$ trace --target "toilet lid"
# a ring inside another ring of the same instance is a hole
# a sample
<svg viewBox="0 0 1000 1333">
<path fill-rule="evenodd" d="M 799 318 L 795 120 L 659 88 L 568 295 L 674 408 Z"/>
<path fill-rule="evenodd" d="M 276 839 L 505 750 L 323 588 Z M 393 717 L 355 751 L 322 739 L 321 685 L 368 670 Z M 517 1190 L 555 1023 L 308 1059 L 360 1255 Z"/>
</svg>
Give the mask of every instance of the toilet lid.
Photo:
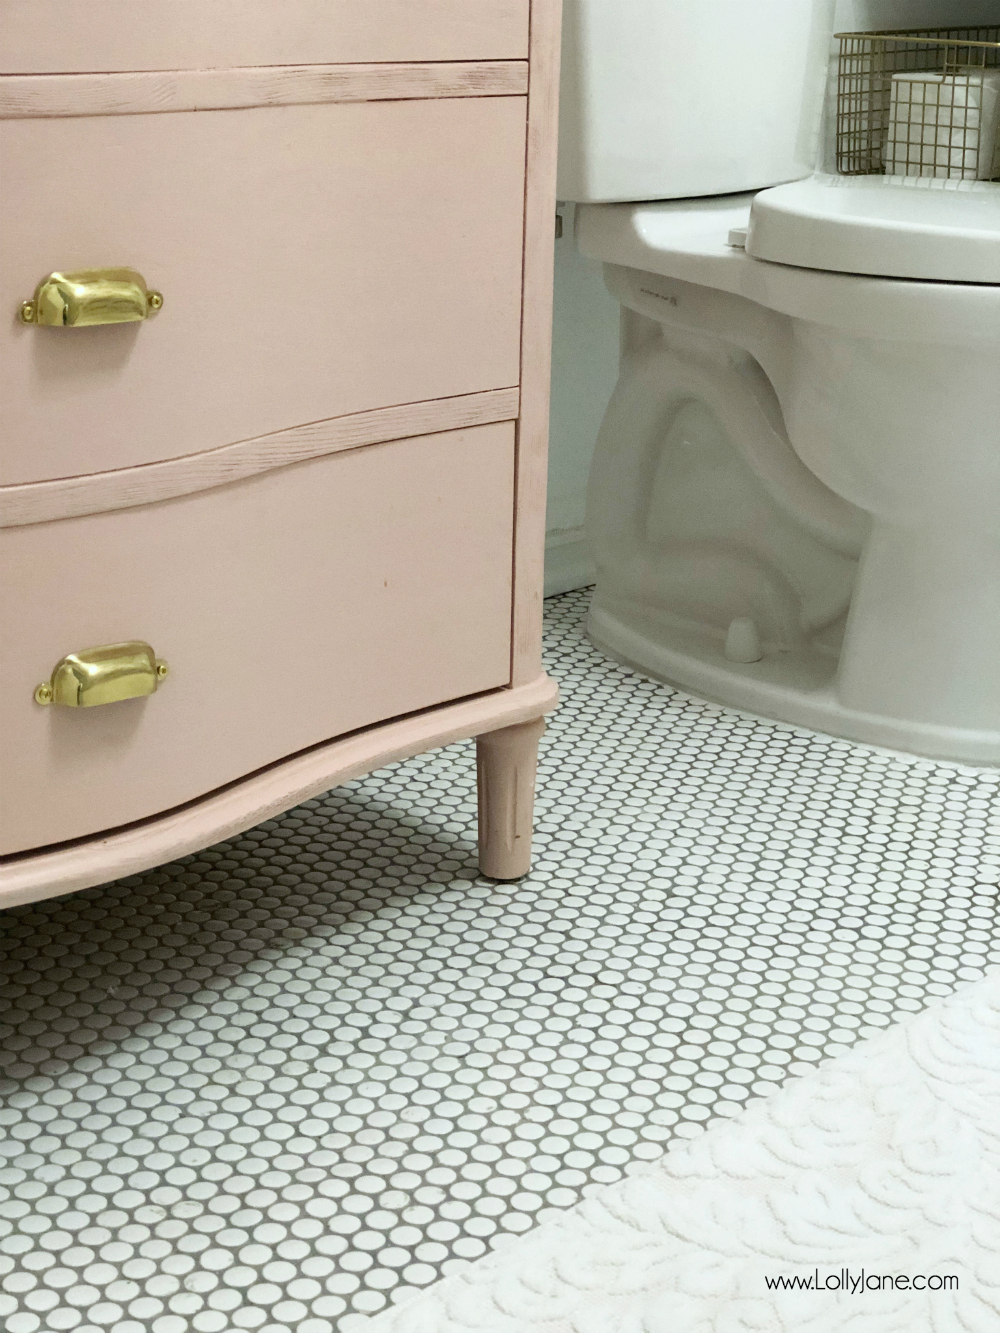
<svg viewBox="0 0 1000 1333">
<path fill-rule="evenodd" d="M 753 200 L 746 251 L 754 258 L 822 271 L 962 283 L 1000 284 L 1000 183 L 912 177 L 820 175 L 759 192 Z"/>
</svg>

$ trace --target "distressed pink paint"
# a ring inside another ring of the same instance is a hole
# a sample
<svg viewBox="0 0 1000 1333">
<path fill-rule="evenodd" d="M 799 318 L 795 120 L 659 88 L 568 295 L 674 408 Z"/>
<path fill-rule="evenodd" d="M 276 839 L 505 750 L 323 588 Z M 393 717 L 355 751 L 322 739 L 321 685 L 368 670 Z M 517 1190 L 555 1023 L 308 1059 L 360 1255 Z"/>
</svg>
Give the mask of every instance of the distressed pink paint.
<svg viewBox="0 0 1000 1333">
<path fill-rule="evenodd" d="M 0 534 L 0 754 L 0 904 L 29 900 L 143 869 L 226 836 L 368 768 L 464 736 L 484 736 L 481 866 L 499 879 L 525 873 L 538 720 L 557 700 L 539 655 L 559 0 L 530 0 L 508 0 L 290 0 L 276 26 L 273 5 L 220 0 L 196 5 L 190 0 L 0 0 L 0 73 L 94 76 L 31 91 L 60 114 L 37 115 L 10 84 L 0 97 L 2 272 L 0 455 L 7 487 L 89 477 L 108 506 L 80 505 L 75 482 L 45 492 L 45 522 L 24 513 L 25 491 L 7 493 L 21 508 Z M 51 269 L 133 264 L 166 296 L 163 312 L 143 325 L 64 332 L 18 325 L 16 307 Z M 31 694 L 65 652 L 130 638 L 147 639 L 171 670 L 154 696 L 94 709 L 39 708 Z M 231 109 L 122 111 L 100 71 L 220 69 L 212 97 L 233 96 Z M 276 104 L 257 104 L 271 83 L 256 66 L 381 61 L 382 73 L 276 76 Z M 392 72 L 391 61 L 516 61 L 528 57 L 527 99 L 515 70 Z M 239 441 L 242 476 L 225 479 L 214 465 Z M 163 492 L 162 462 L 186 481 Z M 382 440 L 397 408 L 401 439 Z M 287 100 L 300 87 L 323 92 L 302 103 Z M 357 100 L 371 87 L 392 100 Z"/>
</svg>

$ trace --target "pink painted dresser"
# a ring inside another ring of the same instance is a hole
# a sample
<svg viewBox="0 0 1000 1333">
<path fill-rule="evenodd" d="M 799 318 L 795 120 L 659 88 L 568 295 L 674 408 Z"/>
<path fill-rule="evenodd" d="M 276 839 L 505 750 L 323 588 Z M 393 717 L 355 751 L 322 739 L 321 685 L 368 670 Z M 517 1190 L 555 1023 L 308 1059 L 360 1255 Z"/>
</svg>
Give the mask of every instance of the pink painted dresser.
<svg viewBox="0 0 1000 1333">
<path fill-rule="evenodd" d="M 0 907 L 71 890 L 144 869 L 229 836 L 368 769 L 461 738 L 478 738 L 481 870 L 513 880 L 528 870 L 537 739 L 557 693 L 539 663 L 560 0 L 102 0 L 0 0 Z"/>
</svg>

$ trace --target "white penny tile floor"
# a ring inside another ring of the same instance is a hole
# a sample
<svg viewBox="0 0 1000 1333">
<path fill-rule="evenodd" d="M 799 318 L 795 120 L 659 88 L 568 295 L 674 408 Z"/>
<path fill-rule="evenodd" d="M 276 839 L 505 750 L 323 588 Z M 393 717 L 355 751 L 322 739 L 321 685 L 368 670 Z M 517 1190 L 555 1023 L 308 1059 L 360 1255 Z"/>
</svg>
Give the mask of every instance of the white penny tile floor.
<svg viewBox="0 0 1000 1333">
<path fill-rule="evenodd" d="M 223 1333 L 355 1333 L 377 1311 L 514 1238 L 536 1222 L 741 1107 L 1000 962 L 996 904 L 1000 865 L 997 774 L 881 753 L 695 700 L 605 660 L 582 636 L 586 593 L 548 602 L 547 658 L 565 694 L 543 742 L 534 872 L 519 885 L 498 886 L 476 877 L 474 745 L 462 743 L 367 776 L 213 849 L 111 885 L 0 913 L 0 1325 L 6 1333 Z"/>
</svg>

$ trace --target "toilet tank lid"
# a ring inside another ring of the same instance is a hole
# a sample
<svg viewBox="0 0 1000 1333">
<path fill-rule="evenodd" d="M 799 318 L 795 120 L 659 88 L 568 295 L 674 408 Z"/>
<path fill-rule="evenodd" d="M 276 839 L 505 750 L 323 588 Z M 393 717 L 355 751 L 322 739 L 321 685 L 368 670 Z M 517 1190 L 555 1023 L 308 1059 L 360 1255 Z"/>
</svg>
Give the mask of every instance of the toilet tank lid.
<svg viewBox="0 0 1000 1333">
<path fill-rule="evenodd" d="M 823 174 L 759 192 L 752 203 L 746 250 L 752 257 L 802 268 L 929 281 L 1000 285 L 1000 183 L 935 179 L 930 177 L 838 176 Z"/>
</svg>

